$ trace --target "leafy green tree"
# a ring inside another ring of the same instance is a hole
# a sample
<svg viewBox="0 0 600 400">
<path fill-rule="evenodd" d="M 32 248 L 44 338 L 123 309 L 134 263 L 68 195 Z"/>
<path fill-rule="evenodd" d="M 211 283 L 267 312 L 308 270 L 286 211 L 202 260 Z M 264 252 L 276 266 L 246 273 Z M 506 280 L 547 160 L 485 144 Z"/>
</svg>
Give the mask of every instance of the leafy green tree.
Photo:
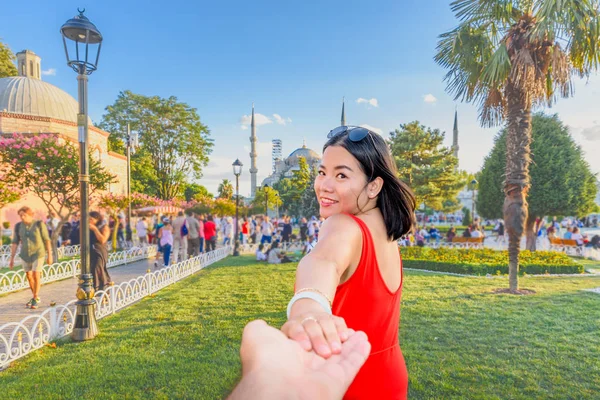
<svg viewBox="0 0 600 400">
<path fill-rule="evenodd" d="M 572 94 L 573 86 L 571 79 L 572 75 L 587 76 L 597 69 L 600 61 L 600 21 L 597 1 L 580 0 L 572 1 L 542 0 L 454 0 L 450 5 L 459 22 L 458 27 L 440 35 L 435 61 L 448 70 L 446 75 L 447 89 L 458 100 L 477 103 L 480 107 L 480 120 L 483 125 L 492 126 L 506 123 L 507 158 L 505 169 L 503 214 L 509 241 L 509 291 L 517 294 L 520 242 L 527 218 L 527 194 L 530 187 L 530 175 L 531 111 L 533 106 L 544 104 L 550 105 L 558 96 L 567 97 Z"/>
<path fill-rule="evenodd" d="M 138 132 L 142 151 L 151 159 L 156 178 L 156 192 L 159 197 L 165 199 L 175 198 L 183 192 L 187 177 L 191 176 L 199 180 L 202 175 L 202 169 L 207 163 L 213 144 L 209 136 L 209 130 L 201 121 L 196 109 L 178 101 L 176 97 L 163 98 L 156 96 L 151 97 L 132 93 L 131 91 L 125 91 L 120 93 L 114 104 L 107 107 L 99 127 L 115 136 L 111 141 L 111 146 L 117 146 L 117 138 L 124 140 L 129 123 L 132 131 Z"/>
<path fill-rule="evenodd" d="M 255 197 L 252 202 L 253 212 L 257 213 L 262 212 L 266 212 L 265 206 L 267 205 L 265 201 L 265 195 L 268 202 L 268 208 L 273 209 L 277 206 L 282 206 L 283 203 L 281 199 L 281 196 L 277 196 L 278 192 L 274 188 L 268 187 L 263 187 L 256 190 Z"/>
<path fill-rule="evenodd" d="M 55 251 L 60 232 L 63 225 L 75 211 L 79 209 L 80 194 L 79 171 L 79 152 L 77 147 L 70 142 L 61 140 L 54 135 L 44 134 L 34 136 L 14 134 L 12 137 L 0 139 L 0 158 L 2 162 L 2 170 L 7 172 L 4 176 L 6 184 L 24 189 L 28 189 L 41 199 L 49 211 L 55 212 L 60 220 L 57 229 L 53 230 L 51 240 Z M 109 184 L 115 181 L 115 176 L 104 169 L 96 158 L 90 156 L 90 196 L 100 191 L 106 190 Z"/>
<path fill-rule="evenodd" d="M 218 198 L 228 199 L 228 200 L 232 198 L 233 196 L 234 189 L 232 183 L 227 179 L 223 179 L 221 183 L 219 184 L 218 189 Z"/>
<path fill-rule="evenodd" d="M 1 234 L 3 227 L 1 210 L 7 205 L 18 201 L 26 192 L 21 188 L 12 186 L 8 184 L 6 178 L 5 178 L 2 164 L 0 164 L 0 238 L 1 240 L 2 234 Z M 0 244 L 0 245 L 4 244 L 0 240 Z"/>
<path fill-rule="evenodd" d="M 220 216 L 233 216 L 235 213 L 235 208 L 236 206 L 235 201 L 227 198 L 217 198 L 214 202 L 212 208 L 212 214 Z"/>
<path fill-rule="evenodd" d="M 462 224 L 466 226 L 468 226 L 472 224 L 473 223 L 470 209 L 466 207 L 463 207 L 462 209 L 463 215 Z"/>
<path fill-rule="evenodd" d="M 303 194 L 307 191 L 312 192 L 312 185 L 313 175 L 310 166 L 304 157 L 298 157 L 298 169 L 293 169 L 291 178 L 284 178 L 277 182 L 274 187 L 280 194 L 285 212 L 294 215 L 299 215 L 302 208 L 302 200 Z"/>
<path fill-rule="evenodd" d="M 9 77 L 18 75 L 18 71 L 14 63 L 16 59 L 15 55 L 13 53 L 8 46 L 0 41 L 0 78 Z"/>
<path fill-rule="evenodd" d="M 390 142 L 391 150 L 397 166 L 399 177 L 412 188 L 417 198 L 417 204 L 423 203 L 427 206 L 437 210 L 445 209 L 451 211 L 460 208 L 457 196 L 466 183 L 466 174 L 455 171 L 458 161 L 450 148 L 443 147 L 444 134 L 437 129 L 433 129 L 420 125 L 417 120 L 408 124 L 401 124 L 400 128 L 390 133 Z"/>
<path fill-rule="evenodd" d="M 194 183 L 188 183 L 185 187 L 184 192 L 184 196 L 186 201 L 196 200 L 198 196 L 204 196 L 212 198 L 214 196 L 209 193 L 206 187 L 202 185 Z"/>
<path fill-rule="evenodd" d="M 532 123 L 532 142 L 531 146 L 532 160 L 530 170 L 531 188 L 528 193 L 528 218 L 526 222 L 527 248 L 535 251 L 536 233 L 535 224 L 536 218 L 552 215 L 569 215 L 584 216 L 595 211 L 596 179 L 584 157 L 581 149 L 571 137 L 566 126 L 560 121 L 557 115 L 548 116 L 540 113 L 533 116 Z M 477 200 L 477 209 L 484 218 L 502 218 L 503 199 L 502 195 L 504 167 L 506 163 L 506 140 L 507 130 L 503 129 L 495 139 L 494 147 L 485 159 L 479 182 L 479 194 Z"/>
<path fill-rule="evenodd" d="M 313 168 L 310 171 L 310 179 L 306 190 L 302 194 L 301 199 L 301 206 L 299 210 L 299 215 L 307 217 L 315 216 L 319 216 L 320 212 L 320 208 L 318 200 L 314 190 L 314 182 L 317 176 L 317 170 Z"/>
</svg>

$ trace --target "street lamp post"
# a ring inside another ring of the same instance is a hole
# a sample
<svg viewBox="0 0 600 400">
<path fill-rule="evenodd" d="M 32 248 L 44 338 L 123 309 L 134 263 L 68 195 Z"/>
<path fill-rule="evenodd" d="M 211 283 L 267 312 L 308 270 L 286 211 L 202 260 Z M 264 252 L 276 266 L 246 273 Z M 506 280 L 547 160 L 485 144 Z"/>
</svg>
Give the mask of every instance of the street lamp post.
<svg viewBox="0 0 600 400">
<path fill-rule="evenodd" d="M 474 179 L 471 181 L 472 193 L 472 206 L 471 219 L 473 223 L 475 219 L 475 188 L 477 184 L 478 183 L 476 179 Z"/>
<path fill-rule="evenodd" d="M 234 247 L 234 251 L 233 256 L 239 256 L 239 230 L 238 232 L 239 226 L 239 177 L 241 174 L 243 165 L 239 159 L 236 159 L 232 165 L 233 167 L 233 172 L 236 178 L 236 213 L 235 232 Z"/>
<path fill-rule="evenodd" d="M 276 219 L 279 220 L 279 211 L 278 207 L 279 199 L 279 193 L 275 193 L 276 199 Z"/>
<path fill-rule="evenodd" d="M 93 282 L 90 266 L 89 199 L 89 158 L 88 149 L 89 137 L 88 133 L 87 86 L 87 76 L 96 70 L 102 42 L 102 35 L 93 23 L 83 15 L 84 11 L 78 10 L 79 14 L 65 23 L 60 29 L 62 36 L 68 65 L 77 73 L 79 110 L 77 118 L 78 126 L 79 156 L 80 205 L 81 217 L 80 225 L 81 261 L 81 273 L 77 292 L 76 315 L 73 330 L 71 336 L 73 340 L 78 341 L 92 339 L 98 334 L 98 330 L 95 314 L 95 304 Z"/>
<path fill-rule="evenodd" d="M 268 216 L 268 188 L 269 188 L 268 184 L 264 184 L 263 189 L 264 189 L 265 199 L 265 216 Z"/>
<path fill-rule="evenodd" d="M 138 146 L 138 138 L 137 133 L 131 133 L 130 129 L 130 125 L 128 123 L 127 128 L 126 148 L 127 166 L 127 197 L 128 201 L 127 222 L 128 231 L 127 233 L 132 235 L 131 218 L 132 211 L 131 202 L 131 154 L 134 154 Z"/>
</svg>

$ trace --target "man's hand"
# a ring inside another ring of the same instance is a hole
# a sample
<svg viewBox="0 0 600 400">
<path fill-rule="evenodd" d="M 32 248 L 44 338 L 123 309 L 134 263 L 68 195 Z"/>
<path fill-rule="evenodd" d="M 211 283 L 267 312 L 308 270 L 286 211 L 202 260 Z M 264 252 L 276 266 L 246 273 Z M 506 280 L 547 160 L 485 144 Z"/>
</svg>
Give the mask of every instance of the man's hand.
<svg viewBox="0 0 600 400">
<path fill-rule="evenodd" d="M 52 256 L 49 252 L 46 259 L 46 263 L 49 265 L 51 265 L 53 262 Z"/>
<path fill-rule="evenodd" d="M 321 399 L 341 399 L 368 357 L 371 347 L 366 335 L 362 332 L 349 331 L 349 338 L 342 346 L 341 353 L 325 359 L 313 352 L 302 349 L 299 343 L 286 337 L 282 332 L 269 326 L 263 321 L 252 321 L 245 327 L 240 351 L 243 369 L 243 377 L 238 387 L 232 394 L 231 399 L 287 398 L 291 395 L 295 398 L 316 400 Z"/>
<path fill-rule="evenodd" d="M 14 258 L 10 258 L 9 267 L 10 270 L 13 270 L 14 266 Z"/>
</svg>

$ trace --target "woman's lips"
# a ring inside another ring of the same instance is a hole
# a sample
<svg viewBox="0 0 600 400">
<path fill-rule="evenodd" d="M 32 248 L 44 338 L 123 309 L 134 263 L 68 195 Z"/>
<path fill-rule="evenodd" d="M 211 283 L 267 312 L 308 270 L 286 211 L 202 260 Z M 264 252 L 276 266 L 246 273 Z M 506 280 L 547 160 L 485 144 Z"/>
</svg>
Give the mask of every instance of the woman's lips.
<svg viewBox="0 0 600 400">
<path fill-rule="evenodd" d="M 322 198 L 324 197 L 320 198 L 320 205 L 323 207 L 328 207 L 337 203 L 337 201 L 327 198 Z"/>
</svg>

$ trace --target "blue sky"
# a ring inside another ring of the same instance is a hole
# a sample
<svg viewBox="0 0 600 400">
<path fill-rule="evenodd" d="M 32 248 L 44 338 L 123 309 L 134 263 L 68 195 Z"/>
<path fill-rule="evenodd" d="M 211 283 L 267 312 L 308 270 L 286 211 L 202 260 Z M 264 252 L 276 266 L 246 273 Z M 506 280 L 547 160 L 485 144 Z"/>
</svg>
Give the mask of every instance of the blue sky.
<svg viewBox="0 0 600 400">
<path fill-rule="evenodd" d="M 52 2 L 29 0 L 26 6 L 13 2 L 3 5 L 0 17 L 0 36 L 15 52 L 28 48 L 42 57 L 42 69 L 49 73 L 42 78 L 76 96 L 76 75 L 66 66 L 59 29 L 64 22 L 75 15 L 77 7 L 85 7 L 87 15 L 105 36 L 98 70 L 89 80 L 89 107 L 92 120 L 99 121 L 106 106 L 114 102 L 119 92 L 127 89 L 146 95 L 174 96 L 196 108 L 215 141 L 214 151 L 201 183 L 214 192 L 221 178 L 232 178 L 231 163 L 238 157 L 244 164 L 240 193 L 249 194 L 249 129 L 243 129 L 243 117 L 250 114 L 252 101 L 265 124 L 259 126 L 259 181 L 270 173 L 270 140 L 281 138 L 285 155 L 305 143 L 319 153 L 327 132 L 339 124 L 342 96 L 346 98 L 347 123 L 355 125 L 367 124 L 386 134 L 402 123 L 418 120 L 424 124 L 447 132 L 446 143 L 450 145 L 455 101 L 445 92 L 444 71 L 433 62 L 438 34 L 456 26 L 448 1 L 313 1 L 293 2 L 257 1 L 251 2 L 119 1 L 85 2 L 63 1 Z M 575 98 L 561 99 L 553 109 L 570 126 L 573 136 L 584 149 L 594 172 L 600 171 L 600 111 L 600 79 L 595 75 L 588 81 L 577 81 Z M 479 170 L 498 129 L 483 129 L 478 125 L 476 107 L 458 103 L 460 138 L 460 167 L 471 172 Z"/>
</svg>

